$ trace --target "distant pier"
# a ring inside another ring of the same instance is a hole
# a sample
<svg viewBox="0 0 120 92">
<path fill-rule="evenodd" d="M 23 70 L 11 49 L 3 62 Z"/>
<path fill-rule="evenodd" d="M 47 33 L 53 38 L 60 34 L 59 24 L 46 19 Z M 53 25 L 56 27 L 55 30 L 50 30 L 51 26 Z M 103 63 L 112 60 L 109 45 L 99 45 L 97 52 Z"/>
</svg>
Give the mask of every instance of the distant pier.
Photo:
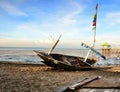
<svg viewBox="0 0 120 92">
<path fill-rule="evenodd" d="M 101 49 L 98 50 L 98 52 L 99 52 L 107 58 L 111 58 L 116 57 L 119 59 L 120 59 L 120 48 L 116 48 L 111 46 L 109 43 L 106 42 L 101 45 Z M 89 58 L 97 60 L 98 60 L 102 59 L 95 54 L 96 53 L 92 53 L 89 57 Z"/>
<path fill-rule="evenodd" d="M 101 53 L 108 58 L 113 57 L 120 57 L 120 48 L 112 48 L 111 45 L 106 42 L 102 44 L 101 47 L 101 51 L 102 49 Z"/>
</svg>

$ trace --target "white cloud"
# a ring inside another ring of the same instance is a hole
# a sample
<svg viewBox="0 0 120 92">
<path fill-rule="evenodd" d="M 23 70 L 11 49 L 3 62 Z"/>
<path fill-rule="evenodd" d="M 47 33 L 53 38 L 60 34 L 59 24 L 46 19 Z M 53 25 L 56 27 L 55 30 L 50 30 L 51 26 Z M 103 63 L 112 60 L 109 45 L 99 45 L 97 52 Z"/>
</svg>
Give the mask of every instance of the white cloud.
<svg viewBox="0 0 120 92">
<path fill-rule="evenodd" d="M 97 44 L 100 44 L 98 45 L 105 43 L 103 42 L 107 42 L 112 45 L 119 45 L 120 43 L 118 39 L 120 39 L 119 35 L 111 34 L 108 33 L 107 35 L 105 34 L 97 37 Z"/>
<path fill-rule="evenodd" d="M 40 44 L 51 44 L 53 42 L 51 40 L 47 39 L 43 40 L 36 40 L 35 43 Z"/>
<path fill-rule="evenodd" d="M 108 13 L 107 16 L 108 18 L 112 18 L 113 17 L 114 18 L 118 17 L 117 18 L 120 16 L 120 12 L 114 12 L 112 13 Z"/>
<path fill-rule="evenodd" d="M 82 12 L 84 7 L 78 3 L 72 0 L 70 1 L 71 7 L 74 7 L 73 11 L 72 9 L 70 13 L 69 11 L 68 14 L 64 15 L 65 16 L 60 19 L 62 22 L 62 23 L 68 25 L 77 23 L 77 21 L 76 16 Z"/>
<path fill-rule="evenodd" d="M 34 31 L 38 31 L 40 29 L 36 28 L 38 27 L 29 23 L 24 23 L 26 24 L 21 24 L 16 26 L 16 30 L 19 31 L 23 31 L 21 30 L 26 31 L 31 31 L 29 32 Z"/>
<path fill-rule="evenodd" d="M 111 26 L 114 26 L 120 24 L 120 12 L 111 12 L 113 13 L 108 13 L 106 16 L 106 18 L 108 22 Z"/>
<path fill-rule="evenodd" d="M 36 46 L 43 47 L 51 47 L 52 43 L 52 42 L 48 40 L 50 39 L 40 40 L 36 40 L 35 42 L 35 40 L 20 38 L 22 39 L 10 38 L 4 38 L 0 39 L 0 44 L 1 42 L 0 46 L 16 46 L 20 47 L 18 46 L 31 47 L 38 47 Z"/>
<path fill-rule="evenodd" d="M 14 30 L 17 32 L 22 33 L 23 32 L 27 34 L 32 33 L 34 34 L 32 35 L 36 34 L 43 35 L 47 32 L 44 31 L 44 29 L 43 25 L 36 24 L 32 23 L 22 23 L 24 24 L 20 24 L 16 26 Z"/>
<path fill-rule="evenodd" d="M 0 7 L 5 10 L 8 14 L 16 16 L 26 16 L 28 15 L 24 12 L 16 8 L 15 6 L 8 2 L 4 1 L 2 2 L 1 0 L 0 5 Z"/>
</svg>

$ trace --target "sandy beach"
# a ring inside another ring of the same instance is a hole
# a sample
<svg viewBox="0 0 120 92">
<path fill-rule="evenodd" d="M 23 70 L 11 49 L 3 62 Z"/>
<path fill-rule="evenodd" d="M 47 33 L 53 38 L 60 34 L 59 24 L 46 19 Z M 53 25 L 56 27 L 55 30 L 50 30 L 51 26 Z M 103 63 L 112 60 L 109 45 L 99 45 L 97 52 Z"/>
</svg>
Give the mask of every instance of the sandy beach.
<svg viewBox="0 0 120 92">
<path fill-rule="evenodd" d="M 0 92 L 52 92 L 56 90 L 58 90 L 69 85 L 74 82 L 78 82 L 76 81 L 83 79 L 87 77 L 87 78 L 97 76 L 102 76 L 103 79 L 111 79 L 111 82 L 115 80 L 117 80 L 119 83 L 120 85 L 120 72 L 116 72 L 106 71 L 93 70 L 89 71 L 71 71 L 55 70 L 51 70 L 51 68 L 47 66 L 43 66 L 35 64 L 26 64 L 12 63 L 8 63 L 0 62 Z M 120 92 L 118 89 L 116 92 Z M 117 69 L 120 67 L 118 67 L 113 70 Z M 92 91 L 95 92 L 97 91 Z M 101 92 L 103 91 L 98 91 Z M 112 92 L 114 91 L 109 91 Z"/>
</svg>

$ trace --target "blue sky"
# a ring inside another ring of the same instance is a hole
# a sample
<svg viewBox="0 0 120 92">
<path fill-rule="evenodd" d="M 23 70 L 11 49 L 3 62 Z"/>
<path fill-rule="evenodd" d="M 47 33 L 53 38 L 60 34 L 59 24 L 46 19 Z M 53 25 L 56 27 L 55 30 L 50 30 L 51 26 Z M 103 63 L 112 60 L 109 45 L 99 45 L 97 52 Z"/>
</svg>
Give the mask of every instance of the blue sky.
<svg viewBox="0 0 120 92">
<path fill-rule="evenodd" d="M 75 48 L 79 48 L 81 42 L 85 42 L 88 44 L 92 44 L 93 42 L 93 35 L 94 31 L 92 30 L 93 26 L 92 27 L 93 16 L 95 13 L 95 7 L 97 2 L 98 4 L 97 29 L 96 46 L 100 46 L 101 43 L 108 42 L 114 46 L 114 45 L 119 46 L 119 42 L 120 36 L 119 37 L 120 31 L 120 7 L 119 9 L 120 0 L 0 0 L 0 46 L 19 46 L 19 47 L 23 46 L 28 47 L 28 46 L 33 47 L 50 47 L 53 42 L 50 38 L 52 36 L 55 40 L 60 36 L 58 35 L 62 34 L 62 38 L 60 40 L 59 47 L 64 47 L 71 48 L 71 47 Z"/>
</svg>

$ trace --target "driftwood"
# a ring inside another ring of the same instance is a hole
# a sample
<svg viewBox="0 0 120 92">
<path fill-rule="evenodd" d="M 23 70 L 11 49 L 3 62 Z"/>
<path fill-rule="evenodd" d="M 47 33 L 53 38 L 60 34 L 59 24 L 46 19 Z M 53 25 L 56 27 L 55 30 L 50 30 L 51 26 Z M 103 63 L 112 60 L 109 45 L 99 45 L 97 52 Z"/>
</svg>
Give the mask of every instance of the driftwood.
<svg viewBox="0 0 120 92">
<path fill-rule="evenodd" d="M 79 82 L 74 84 L 74 85 L 69 86 L 64 90 L 60 92 L 77 92 L 77 90 L 81 89 L 83 86 L 91 82 L 101 78 L 101 76 L 98 76 L 94 78 L 86 78 Z"/>
</svg>

